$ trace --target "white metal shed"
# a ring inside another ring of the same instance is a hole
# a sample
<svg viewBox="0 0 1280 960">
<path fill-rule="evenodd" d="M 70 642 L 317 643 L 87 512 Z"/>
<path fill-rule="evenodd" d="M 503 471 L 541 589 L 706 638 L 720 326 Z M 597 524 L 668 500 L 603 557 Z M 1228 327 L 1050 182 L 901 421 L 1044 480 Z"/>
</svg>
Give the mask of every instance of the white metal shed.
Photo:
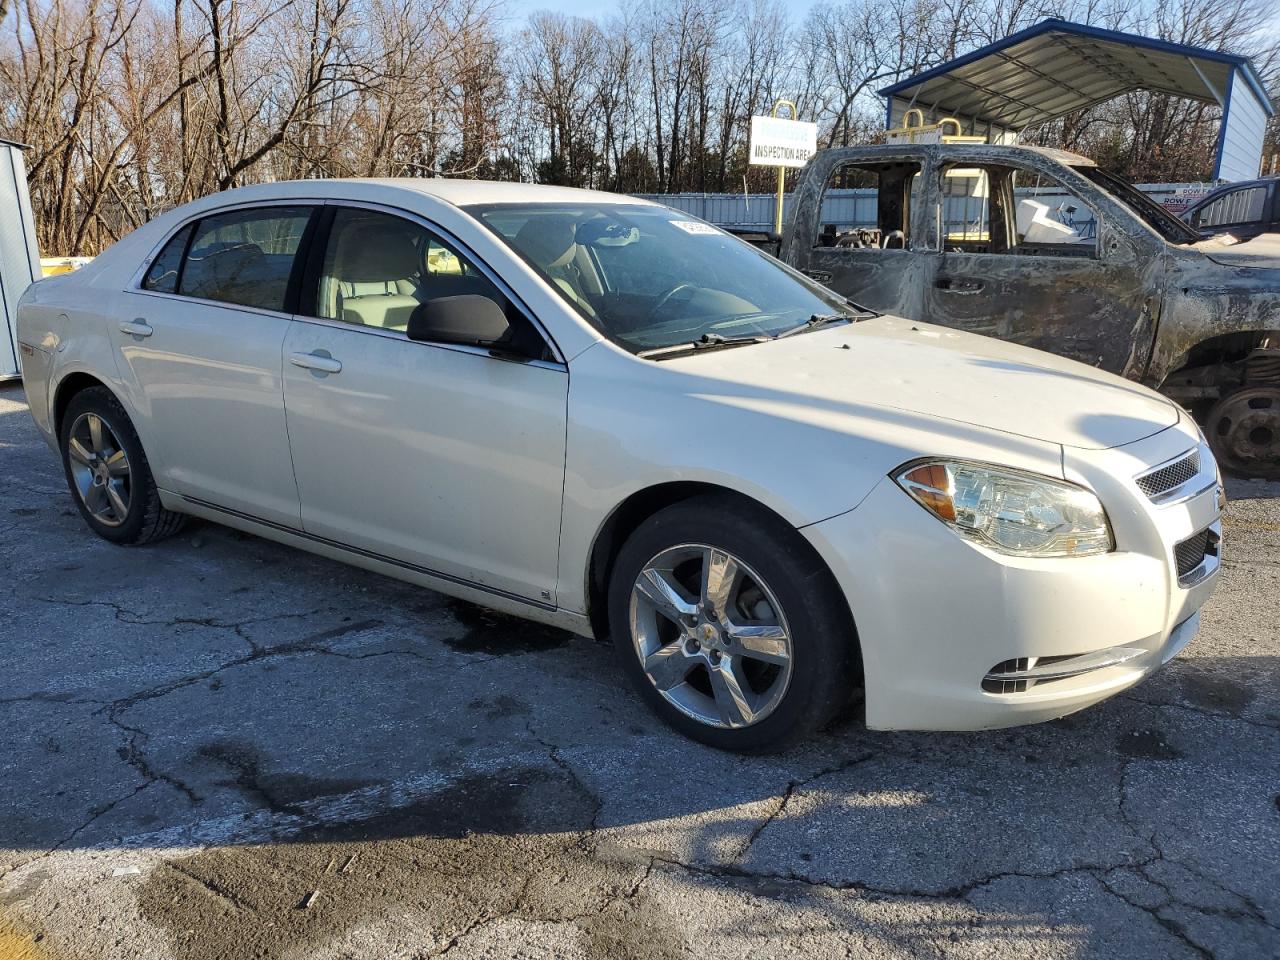
<svg viewBox="0 0 1280 960">
<path fill-rule="evenodd" d="M 1251 61 L 1243 56 L 1050 18 L 1020 32 L 879 91 L 886 99 L 886 126 L 900 126 L 908 108 L 920 108 L 933 120 L 950 115 L 962 121 L 968 131 L 997 143 L 1013 142 L 1025 128 L 1140 89 L 1217 104 L 1223 109 L 1213 178 L 1231 181 L 1258 177 L 1266 123 L 1275 110 Z"/>
<path fill-rule="evenodd" d="M 18 300 L 30 284 L 41 277 L 34 221 L 27 185 L 25 164 L 22 153 L 26 145 L 0 138 L 0 313 L 3 317 L 3 333 L 0 337 L 0 380 L 9 379 L 19 376 L 15 325 Z"/>
</svg>

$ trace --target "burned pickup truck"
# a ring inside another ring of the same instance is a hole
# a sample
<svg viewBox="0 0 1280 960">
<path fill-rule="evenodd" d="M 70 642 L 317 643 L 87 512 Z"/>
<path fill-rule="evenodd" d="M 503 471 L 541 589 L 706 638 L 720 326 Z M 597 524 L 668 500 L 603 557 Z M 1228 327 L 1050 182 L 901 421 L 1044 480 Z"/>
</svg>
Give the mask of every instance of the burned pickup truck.
<svg viewBox="0 0 1280 960">
<path fill-rule="evenodd" d="M 1159 389 L 1195 414 L 1225 469 L 1244 475 L 1280 477 L 1280 238 L 1264 236 L 1245 243 L 1205 239 L 1141 192 L 1080 156 L 1051 149 L 974 144 L 911 144 L 830 149 L 818 153 L 801 174 L 780 246 L 780 258 L 841 294 L 869 308 L 1001 338 L 1074 358 Z M 838 222 L 823 201 L 844 196 L 862 199 L 863 210 L 844 209 L 845 222 Z"/>
</svg>

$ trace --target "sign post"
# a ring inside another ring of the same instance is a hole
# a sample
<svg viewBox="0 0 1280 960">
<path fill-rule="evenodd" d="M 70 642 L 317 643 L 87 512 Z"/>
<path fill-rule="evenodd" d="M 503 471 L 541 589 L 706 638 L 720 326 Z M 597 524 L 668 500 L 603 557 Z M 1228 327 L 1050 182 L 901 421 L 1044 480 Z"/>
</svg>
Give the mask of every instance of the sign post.
<svg viewBox="0 0 1280 960">
<path fill-rule="evenodd" d="M 749 152 L 749 165 L 777 166 L 777 190 L 775 216 L 775 232 L 781 234 L 785 173 L 787 167 L 802 168 L 817 150 L 817 124 L 797 120 L 797 107 L 791 101 L 779 100 L 774 106 L 771 116 L 752 116 Z M 784 107 L 790 110 L 791 120 L 778 116 Z"/>
</svg>

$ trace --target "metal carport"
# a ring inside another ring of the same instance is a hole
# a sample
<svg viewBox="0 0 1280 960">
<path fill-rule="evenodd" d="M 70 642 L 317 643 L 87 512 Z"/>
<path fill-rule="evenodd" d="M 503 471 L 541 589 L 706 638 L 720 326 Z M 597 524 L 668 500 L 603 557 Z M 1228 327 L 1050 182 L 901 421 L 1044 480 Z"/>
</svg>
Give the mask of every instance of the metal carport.
<svg viewBox="0 0 1280 960">
<path fill-rule="evenodd" d="M 886 99 L 886 126 L 899 126 L 907 109 L 919 107 L 931 121 L 948 115 L 959 119 L 970 133 L 987 136 L 991 143 L 1009 143 L 1030 126 L 1142 89 L 1220 105 L 1223 111 L 1214 170 L 1214 179 L 1241 180 L 1258 177 L 1266 121 L 1275 110 L 1251 61 L 1247 57 L 1051 18 L 1008 37 L 879 91 Z"/>
</svg>

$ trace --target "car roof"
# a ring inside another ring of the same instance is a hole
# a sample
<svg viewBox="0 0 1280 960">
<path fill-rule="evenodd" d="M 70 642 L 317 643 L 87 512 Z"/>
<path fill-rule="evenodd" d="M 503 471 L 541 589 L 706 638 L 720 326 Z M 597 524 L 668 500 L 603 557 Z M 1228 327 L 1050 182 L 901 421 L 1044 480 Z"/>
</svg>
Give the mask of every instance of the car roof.
<svg viewBox="0 0 1280 960">
<path fill-rule="evenodd" d="M 277 181 L 232 189 L 203 199 L 212 203 L 234 203 L 297 198 L 352 199 L 351 188 L 359 188 L 362 193 L 371 187 L 380 190 L 400 190 L 430 197 L 458 207 L 495 203 L 575 203 L 653 205 L 650 201 L 615 193 L 549 185 L 462 179 L 401 177 L 397 178 L 343 178 Z"/>
<path fill-rule="evenodd" d="M 1027 145 L 952 143 L 888 143 L 882 144 L 828 148 L 838 153 L 850 157 L 865 156 L 871 158 L 915 153 L 936 152 L 944 157 L 950 153 L 961 153 L 971 156 L 985 156 L 992 160 L 1013 159 L 1030 153 L 1045 157 L 1063 165 L 1094 167 L 1096 163 L 1085 156 L 1056 148 Z"/>
<path fill-rule="evenodd" d="M 445 178 L 387 178 L 370 181 L 378 184 L 410 190 L 440 199 L 457 206 L 465 206 L 494 203 L 519 203 L 523 202 L 645 204 L 650 202 L 625 195 L 607 192 L 569 187 L 511 182 Z M 336 183 L 349 182 L 337 179 Z"/>
</svg>

